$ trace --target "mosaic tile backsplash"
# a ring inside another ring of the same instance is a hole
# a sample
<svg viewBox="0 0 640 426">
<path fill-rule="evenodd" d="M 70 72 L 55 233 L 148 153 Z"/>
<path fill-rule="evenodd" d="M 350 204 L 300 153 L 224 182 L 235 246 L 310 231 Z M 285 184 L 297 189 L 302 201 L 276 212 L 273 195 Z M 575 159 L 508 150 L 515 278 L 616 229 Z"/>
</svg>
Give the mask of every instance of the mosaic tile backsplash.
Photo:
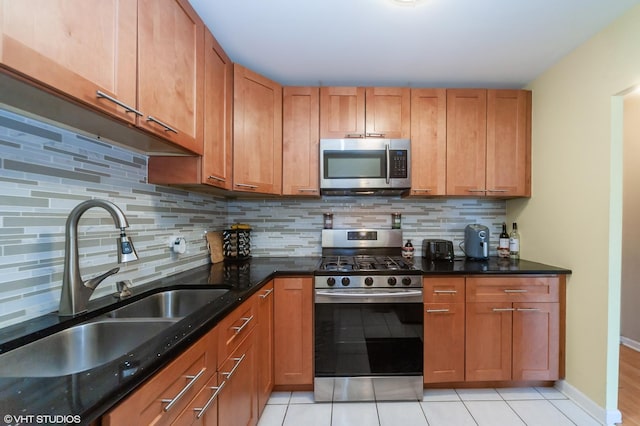
<svg viewBox="0 0 640 426">
<path fill-rule="evenodd" d="M 121 266 L 120 272 L 104 281 L 96 290 L 93 297 L 100 297 L 115 292 L 115 281 L 126 279 L 137 285 L 205 264 L 209 261 L 204 235 L 206 230 L 220 230 L 235 222 L 249 223 L 253 228 L 251 238 L 252 256 L 319 256 L 323 212 L 334 213 L 334 227 L 390 228 L 392 211 L 401 213 L 405 238 L 411 238 L 419 256 L 422 238 L 444 238 L 453 240 L 457 250 L 467 223 L 481 223 L 492 228 L 492 241 L 497 241 L 500 225 L 505 218 L 505 202 L 499 200 L 455 199 L 428 199 L 410 200 L 376 197 L 327 197 L 312 200 L 298 199 L 227 199 L 146 183 L 147 156 L 111 144 L 0 109 L 0 328 L 58 310 L 64 259 L 65 222 L 69 212 L 79 203 L 92 197 L 111 200 L 124 211 L 130 224 L 127 233 L 132 239 L 141 260 Z M 80 221 L 79 238 L 81 271 L 85 280 L 117 265 L 115 240 L 119 235 L 108 212 L 98 208 L 88 210 Z M 177 255 L 168 248 L 171 236 L 184 237 L 187 241 L 187 253 Z"/>
</svg>

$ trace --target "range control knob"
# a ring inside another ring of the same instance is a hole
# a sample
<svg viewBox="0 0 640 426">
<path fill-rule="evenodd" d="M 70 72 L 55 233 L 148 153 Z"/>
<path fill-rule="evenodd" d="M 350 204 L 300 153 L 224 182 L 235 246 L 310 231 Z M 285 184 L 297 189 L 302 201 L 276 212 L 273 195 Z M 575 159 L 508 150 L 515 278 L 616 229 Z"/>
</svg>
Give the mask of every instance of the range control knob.
<svg viewBox="0 0 640 426">
<path fill-rule="evenodd" d="M 370 286 L 373 285 L 373 278 L 371 277 L 366 277 L 364 281 L 364 282 L 366 286 Z"/>
<path fill-rule="evenodd" d="M 331 277 L 327 278 L 327 284 L 330 286 L 334 286 L 336 282 L 335 278 L 334 277 Z"/>
<path fill-rule="evenodd" d="M 395 277 L 389 277 L 387 281 L 388 284 L 392 286 L 395 286 L 397 282 L 397 281 Z"/>
<path fill-rule="evenodd" d="M 350 279 L 347 277 L 343 277 L 341 281 L 342 285 L 344 286 L 348 286 L 350 283 Z"/>
<path fill-rule="evenodd" d="M 412 281 L 410 277 L 404 277 L 402 280 L 402 284 L 406 286 L 411 285 Z"/>
</svg>

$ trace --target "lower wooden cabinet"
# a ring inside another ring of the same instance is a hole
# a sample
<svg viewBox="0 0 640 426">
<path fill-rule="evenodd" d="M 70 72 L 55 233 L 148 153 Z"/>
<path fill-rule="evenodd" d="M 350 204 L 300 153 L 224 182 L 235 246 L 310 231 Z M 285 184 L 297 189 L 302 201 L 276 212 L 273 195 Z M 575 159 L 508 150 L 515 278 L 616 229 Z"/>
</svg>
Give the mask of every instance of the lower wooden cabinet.
<svg viewBox="0 0 640 426">
<path fill-rule="evenodd" d="M 274 383 L 274 296 L 274 284 L 271 282 L 266 285 L 253 297 L 257 298 L 258 312 L 257 339 L 257 352 L 259 355 L 257 361 L 258 411 L 260 416 L 261 415 L 273 389 Z"/>
<path fill-rule="evenodd" d="M 293 390 L 312 389 L 313 383 L 313 282 L 311 277 L 286 277 L 274 279 L 274 346 L 275 360 L 274 371 L 276 388 L 280 390 Z"/>
<path fill-rule="evenodd" d="M 170 424 L 181 416 L 183 412 L 187 410 L 194 398 L 209 385 L 211 379 L 215 377 L 216 367 L 216 360 L 217 330 L 215 328 L 143 385 L 126 399 L 102 417 L 102 425 L 114 426 L 128 424 Z"/>
<path fill-rule="evenodd" d="M 218 396 L 223 388 L 219 383 L 218 376 L 216 373 L 209 381 L 172 424 L 172 426 L 190 426 L 195 425 L 218 426 Z"/>
<path fill-rule="evenodd" d="M 425 309 L 424 318 L 424 339 L 425 343 L 424 354 L 424 368 L 423 377 L 425 383 L 462 382 L 465 378 L 465 303 L 428 303 L 423 305 Z"/>
</svg>

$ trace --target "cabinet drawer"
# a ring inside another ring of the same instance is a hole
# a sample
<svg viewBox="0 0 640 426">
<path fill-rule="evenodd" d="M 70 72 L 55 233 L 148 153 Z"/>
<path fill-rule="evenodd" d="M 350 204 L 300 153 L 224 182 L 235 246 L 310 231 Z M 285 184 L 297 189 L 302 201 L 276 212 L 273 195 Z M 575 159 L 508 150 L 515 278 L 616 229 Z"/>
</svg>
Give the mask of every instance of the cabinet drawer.
<svg viewBox="0 0 640 426">
<path fill-rule="evenodd" d="M 215 331 L 201 339 L 159 373 L 153 377 L 134 393 L 103 418 L 103 424 L 112 425 L 131 424 L 132 420 L 137 424 L 168 424 L 176 418 L 215 373 L 216 367 L 216 350 L 208 351 L 212 344 L 215 345 L 216 337 Z"/>
<path fill-rule="evenodd" d="M 218 376 L 214 374 L 189 405 L 172 424 L 172 426 L 185 426 L 202 425 L 215 426 L 219 423 L 217 422 L 218 402 L 218 396 L 223 388 L 218 381 Z"/>
<path fill-rule="evenodd" d="M 256 298 L 252 297 L 237 308 L 230 314 L 226 318 L 221 321 L 217 327 L 219 331 L 218 354 L 218 362 L 221 363 L 225 361 L 257 324 L 258 320 L 257 313 Z"/>
<path fill-rule="evenodd" d="M 465 301 L 465 277 L 456 277 L 452 278 L 446 277 L 438 277 L 432 278 L 423 278 L 423 295 L 424 303 L 459 303 Z"/>
<path fill-rule="evenodd" d="M 467 302 L 555 302 L 559 301 L 559 281 L 558 277 L 538 277 L 534 276 L 522 277 L 496 277 L 469 277 L 466 281 L 466 298 Z"/>
</svg>

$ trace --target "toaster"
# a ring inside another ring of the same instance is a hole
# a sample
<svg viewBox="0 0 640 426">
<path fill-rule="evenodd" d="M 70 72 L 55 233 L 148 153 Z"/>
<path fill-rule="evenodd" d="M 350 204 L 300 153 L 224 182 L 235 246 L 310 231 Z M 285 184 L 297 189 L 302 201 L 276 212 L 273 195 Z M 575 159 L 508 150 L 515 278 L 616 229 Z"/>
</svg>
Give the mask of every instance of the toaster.
<svg viewBox="0 0 640 426">
<path fill-rule="evenodd" d="M 445 240 L 439 239 L 424 239 L 422 245 L 422 257 L 428 260 L 433 261 L 439 260 L 454 261 L 454 254 L 453 245 L 452 241 Z"/>
</svg>

